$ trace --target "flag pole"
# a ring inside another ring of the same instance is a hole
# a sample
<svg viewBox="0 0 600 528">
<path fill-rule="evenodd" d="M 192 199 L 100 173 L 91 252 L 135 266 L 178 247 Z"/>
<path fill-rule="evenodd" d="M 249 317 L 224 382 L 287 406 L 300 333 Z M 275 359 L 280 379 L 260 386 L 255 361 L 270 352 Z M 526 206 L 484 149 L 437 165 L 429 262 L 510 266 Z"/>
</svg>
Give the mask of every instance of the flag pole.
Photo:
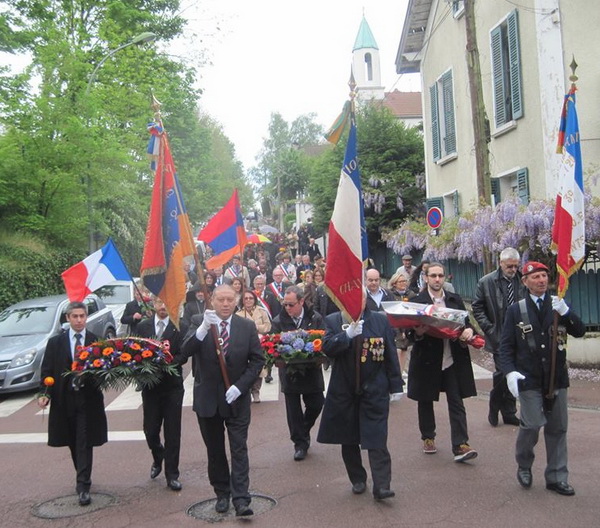
<svg viewBox="0 0 600 528">
<path fill-rule="evenodd" d="M 203 270 L 204 266 L 195 244 L 189 218 L 183 224 L 186 237 L 191 245 L 192 249 L 192 253 L 198 272 L 198 279 L 204 296 L 207 309 L 212 309 L 212 305 L 209 293 L 205 282 Z M 211 335 L 215 343 L 216 354 L 226 390 L 230 388 L 231 384 L 222 349 L 222 343 L 215 325 L 211 325 Z M 163 127 L 162 118 L 160 110 L 161 104 L 152 93 L 151 95 L 152 102 L 151 106 L 154 111 L 155 120 Z M 180 209 L 184 211 L 183 203 L 178 185 L 175 185 L 175 193 Z M 167 141 L 166 132 L 163 139 Z"/>
<path fill-rule="evenodd" d="M 558 333 L 560 314 L 554 310 L 553 317 L 551 344 L 551 354 L 550 375 L 548 388 L 548 392 L 546 395 L 546 400 L 553 401 L 555 397 L 554 391 L 556 371 L 558 344 Z M 576 74 L 576 70 L 578 66 L 573 55 L 572 61 L 570 67 L 572 73 L 569 77 L 571 84 L 569 93 L 575 93 L 577 88 L 576 84 L 578 77 Z M 566 280 L 564 289 L 559 287 L 557 294 L 558 293 L 559 298 L 563 298 L 568 287 L 568 280 Z M 560 285 L 561 276 L 560 275 L 561 271 L 557 263 L 557 269 L 559 272 L 558 280 Z M 556 215 L 554 221 L 557 222 Z M 557 254 L 557 260 L 558 262 L 558 252 Z M 569 252 L 572 250 L 569 247 Z"/>
</svg>

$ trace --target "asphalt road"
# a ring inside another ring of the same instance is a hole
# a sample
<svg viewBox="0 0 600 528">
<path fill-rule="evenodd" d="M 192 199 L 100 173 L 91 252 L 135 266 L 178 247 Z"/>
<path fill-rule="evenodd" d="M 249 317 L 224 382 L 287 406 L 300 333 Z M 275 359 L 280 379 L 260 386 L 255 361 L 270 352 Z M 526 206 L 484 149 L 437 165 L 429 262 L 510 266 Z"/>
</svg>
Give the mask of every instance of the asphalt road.
<svg viewBox="0 0 600 528">
<path fill-rule="evenodd" d="M 545 490 L 543 475 L 545 452 L 542 439 L 537 449 L 538 457 L 533 469 L 534 484 L 531 490 L 522 490 L 516 481 L 514 456 L 515 426 L 491 427 L 487 422 L 489 373 L 477 368 L 480 396 L 466 400 L 471 445 L 477 449 L 480 457 L 466 464 L 453 463 L 445 399 L 436 405 L 438 454 L 423 455 L 417 424 L 416 403 L 406 399 L 391 404 L 388 445 L 392 455 L 394 500 L 375 502 L 369 492 L 359 496 L 352 495 L 338 446 L 322 445 L 314 442 L 305 461 L 295 463 L 286 425 L 284 404 L 274 382 L 263 389 L 263 402 L 252 406 L 253 414 L 249 437 L 251 492 L 276 499 L 276 507 L 247 521 L 228 517 L 217 525 L 240 527 L 240 523 L 269 528 L 358 527 L 499 527 L 592 527 L 600 525 L 600 458 L 596 452 L 600 441 L 600 412 L 590 408 L 573 407 L 570 411 L 569 442 L 570 482 L 578 493 L 573 497 L 563 497 Z M 206 476 L 206 455 L 188 393 L 184 410 L 180 470 L 183 489 L 179 494 L 168 489 L 162 474 L 154 481 L 149 478 L 151 458 L 142 435 L 142 413 L 138 394 L 130 392 L 106 394 L 110 440 L 105 446 L 95 449 L 92 494 L 108 494 L 115 499 L 110 506 L 95 511 L 81 507 L 81 515 L 65 519 L 49 520 L 36 517 L 32 512 L 41 503 L 74 494 L 74 473 L 67 448 L 49 448 L 46 443 L 47 415 L 40 414 L 31 394 L 3 397 L 0 402 L 0 490 L 0 526 L 8 528 L 67 527 L 196 527 L 210 524 L 185 514 L 191 505 L 214 497 Z M 574 387 L 575 394 L 597 394 L 598 386 Z"/>
</svg>

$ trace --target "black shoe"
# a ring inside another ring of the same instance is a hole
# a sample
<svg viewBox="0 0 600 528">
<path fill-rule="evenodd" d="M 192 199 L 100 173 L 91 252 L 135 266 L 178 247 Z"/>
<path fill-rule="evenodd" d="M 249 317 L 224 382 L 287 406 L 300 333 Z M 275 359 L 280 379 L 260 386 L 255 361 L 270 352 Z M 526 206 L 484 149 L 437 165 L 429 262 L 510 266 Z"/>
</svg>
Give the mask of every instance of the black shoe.
<svg viewBox="0 0 600 528">
<path fill-rule="evenodd" d="M 252 509 L 250 508 L 248 504 L 240 503 L 242 504 L 236 504 L 235 507 L 236 516 L 240 517 L 241 516 L 252 516 L 254 513 Z"/>
<path fill-rule="evenodd" d="M 172 479 L 167 481 L 167 485 L 171 490 L 176 491 L 181 491 L 182 487 L 182 485 L 179 480 L 175 479 Z"/>
<path fill-rule="evenodd" d="M 517 479 L 519 483 L 523 488 L 527 489 L 531 488 L 532 484 L 532 473 L 530 468 L 518 467 L 517 474 Z"/>
<path fill-rule="evenodd" d="M 81 506 L 86 506 L 90 504 L 91 502 L 91 497 L 89 491 L 83 491 L 78 493 L 79 497 L 79 499 L 78 497 L 80 507 Z"/>
<path fill-rule="evenodd" d="M 557 482 L 555 483 L 546 483 L 546 489 L 553 491 L 561 495 L 570 496 L 575 495 L 575 489 L 566 482 Z"/>
<path fill-rule="evenodd" d="M 150 474 L 151 479 L 155 479 L 161 473 L 162 469 L 162 465 L 160 464 L 152 464 Z"/>
<path fill-rule="evenodd" d="M 514 415 L 510 415 L 508 416 L 504 416 L 503 419 L 504 424 L 516 426 L 520 426 L 520 420 Z"/>
<path fill-rule="evenodd" d="M 218 497 L 215 506 L 215 511 L 218 513 L 226 513 L 229 509 L 229 498 L 227 497 Z"/>
<path fill-rule="evenodd" d="M 366 483 L 364 482 L 356 482 L 358 483 L 353 483 L 352 488 L 352 493 L 357 494 L 363 494 L 366 490 Z"/>
<path fill-rule="evenodd" d="M 387 489 L 378 489 L 380 490 L 375 490 L 373 491 L 373 495 L 375 500 L 382 500 L 390 498 L 395 497 L 395 492 L 391 490 Z"/>
<path fill-rule="evenodd" d="M 296 461 L 300 461 L 305 459 L 307 454 L 307 451 L 304 449 L 299 448 L 301 449 L 297 449 L 294 454 L 294 460 Z"/>
<path fill-rule="evenodd" d="M 273 380 L 272 376 L 268 375 L 264 378 L 264 379 L 266 383 L 271 383 Z"/>
<path fill-rule="evenodd" d="M 490 424 L 494 427 L 498 426 L 499 421 L 498 420 L 498 410 L 493 410 L 490 406 L 490 409 L 488 415 L 488 420 Z"/>
</svg>

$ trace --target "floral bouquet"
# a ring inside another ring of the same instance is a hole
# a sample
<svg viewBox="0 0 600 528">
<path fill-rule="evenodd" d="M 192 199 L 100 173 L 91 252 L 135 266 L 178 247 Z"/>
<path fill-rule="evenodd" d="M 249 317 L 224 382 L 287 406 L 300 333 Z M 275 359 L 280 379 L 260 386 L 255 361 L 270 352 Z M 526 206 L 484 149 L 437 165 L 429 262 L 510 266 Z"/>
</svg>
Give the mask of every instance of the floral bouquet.
<svg viewBox="0 0 600 528">
<path fill-rule="evenodd" d="M 270 367 L 273 365 L 280 367 L 287 366 L 290 373 L 296 371 L 303 372 L 307 366 L 315 365 L 319 365 L 325 362 L 326 357 L 322 351 L 322 340 L 325 330 L 301 330 L 290 331 L 277 334 L 266 334 L 262 337 L 261 342 L 265 357 L 265 366 Z"/>
<path fill-rule="evenodd" d="M 150 388 L 158 384 L 164 374 L 173 375 L 179 375 L 177 368 L 172 363 L 173 358 L 169 350 L 169 341 L 164 342 L 136 337 L 121 338 L 101 340 L 86 346 L 77 347 L 70 371 L 67 375 L 75 376 L 73 382 L 76 386 L 84 383 L 86 378 L 93 378 L 98 386 L 102 389 L 112 388 L 119 390 L 132 383 L 142 388 Z"/>
<path fill-rule="evenodd" d="M 469 315 L 467 311 L 426 304 L 398 301 L 383 301 L 382 305 L 392 326 L 398 328 L 407 329 L 422 325 L 427 327 L 426 334 L 437 338 L 448 339 L 458 338 L 465 328 Z M 482 348 L 486 341 L 480 336 L 476 334 L 467 343 L 477 348 Z"/>
</svg>

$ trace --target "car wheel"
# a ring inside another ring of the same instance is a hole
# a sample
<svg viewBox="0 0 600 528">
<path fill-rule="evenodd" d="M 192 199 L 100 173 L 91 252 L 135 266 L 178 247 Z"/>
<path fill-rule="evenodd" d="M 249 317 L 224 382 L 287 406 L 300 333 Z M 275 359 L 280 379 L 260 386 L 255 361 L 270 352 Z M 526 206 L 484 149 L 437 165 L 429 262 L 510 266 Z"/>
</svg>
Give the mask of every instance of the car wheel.
<svg viewBox="0 0 600 528">
<path fill-rule="evenodd" d="M 105 335 L 105 339 L 112 339 L 116 337 L 116 332 L 114 328 L 110 327 L 109 327 L 106 332 Z"/>
</svg>

